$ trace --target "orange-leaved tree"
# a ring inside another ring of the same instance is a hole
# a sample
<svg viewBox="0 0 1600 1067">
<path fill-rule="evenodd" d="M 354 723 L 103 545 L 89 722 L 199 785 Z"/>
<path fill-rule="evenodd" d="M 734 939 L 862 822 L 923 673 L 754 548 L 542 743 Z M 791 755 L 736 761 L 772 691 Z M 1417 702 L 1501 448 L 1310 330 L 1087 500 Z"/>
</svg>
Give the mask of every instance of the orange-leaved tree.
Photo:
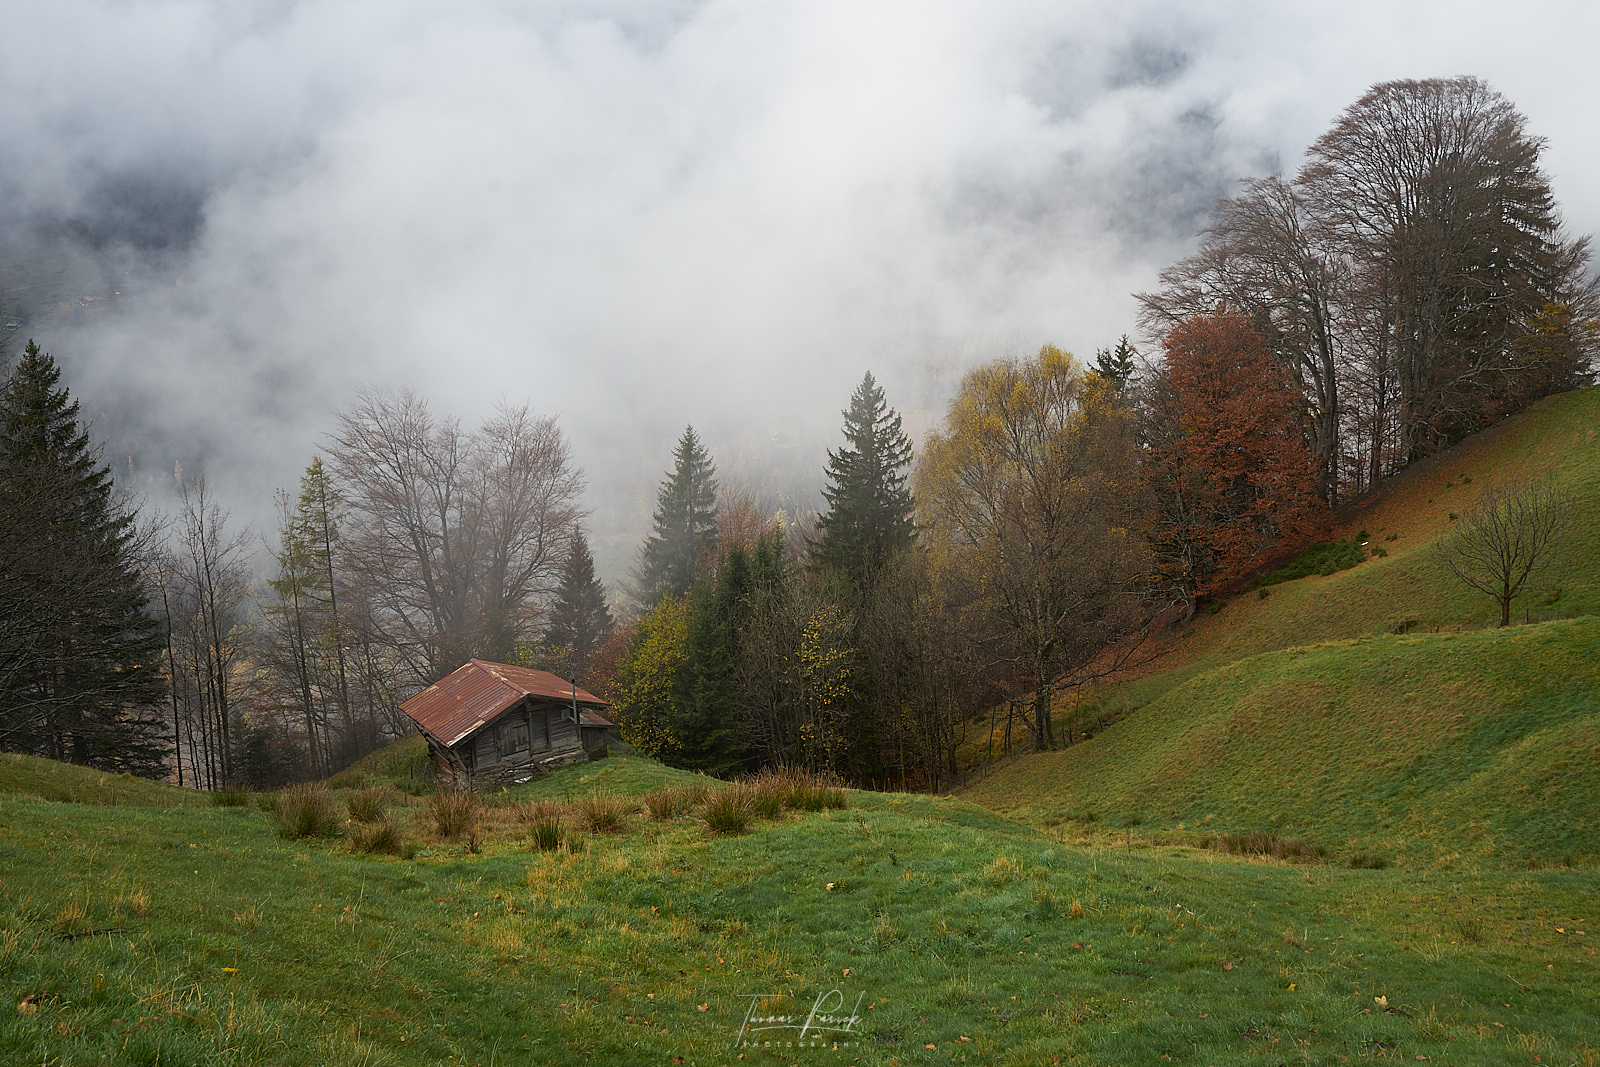
<svg viewBox="0 0 1600 1067">
<path fill-rule="evenodd" d="M 1157 572 L 1177 600 L 1187 605 L 1242 573 L 1272 549 L 1308 536 L 1325 520 L 1327 509 L 1317 496 L 1317 471 L 1304 437 L 1305 401 L 1247 319 L 1235 312 L 1189 316 L 1170 332 L 1165 343 L 1165 366 L 1149 380 L 1144 393 L 1145 481 L 1153 501 L 1147 531 Z"/>
</svg>

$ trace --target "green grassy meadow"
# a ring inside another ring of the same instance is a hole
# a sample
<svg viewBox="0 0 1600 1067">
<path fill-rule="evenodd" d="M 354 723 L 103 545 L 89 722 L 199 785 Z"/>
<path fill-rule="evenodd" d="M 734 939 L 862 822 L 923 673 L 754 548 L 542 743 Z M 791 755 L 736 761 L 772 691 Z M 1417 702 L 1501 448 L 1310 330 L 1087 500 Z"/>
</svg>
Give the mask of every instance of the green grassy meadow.
<svg viewBox="0 0 1600 1067">
<path fill-rule="evenodd" d="M 1600 974 L 1587 927 L 1596 900 L 1587 871 L 1368 870 L 1258 862 L 1145 842 L 1079 847 L 959 799 L 851 792 L 847 810 L 781 815 L 740 836 L 713 836 L 691 815 L 658 822 L 636 812 L 618 834 L 573 834 L 559 851 L 537 852 L 508 824 L 497 824 L 473 854 L 464 843 L 427 839 L 413 859 L 347 853 L 341 839 L 282 841 L 256 807 L 175 808 L 70 804 L 14 794 L 0 797 L 0 971 L 10 1001 L 0 1018 L 0 1062 L 23 1064 L 1000 1063 L 1332 1063 L 1381 1057 L 1468 1064 L 1596 1062 L 1593 996 Z M 604 791 L 629 796 L 688 778 L 644 761 L 612 757 L 491 799 L 501 805 Z M 751 996 L 773 994 L 761 1012 L 804 1015 L 833 991 L 862 1021 L 816 1046 L 787 1028 L 736 1048 Z"/>
</svg>

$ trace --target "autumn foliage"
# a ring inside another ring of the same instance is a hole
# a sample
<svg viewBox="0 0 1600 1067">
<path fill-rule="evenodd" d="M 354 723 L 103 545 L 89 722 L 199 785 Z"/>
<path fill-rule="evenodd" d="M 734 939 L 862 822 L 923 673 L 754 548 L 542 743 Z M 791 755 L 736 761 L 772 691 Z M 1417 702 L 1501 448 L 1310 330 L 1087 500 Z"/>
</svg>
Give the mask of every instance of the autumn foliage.
<svg viewBox="0 0 1600 1067">
<path fill-rule="evenodd" d="M 1146 386 L 1146 480 L 1153 502 L 1148 531 L 1160 577 L 1185 601 L 1209 592 L 1245 571 L 1264 554 L 1285 543 L 1300 540 L 1315 531 L 1327 514 L 1316 493 L 1316 469 L 1303 432 L 1304 400 L 1248 321 L 1236 312 L 1189 316 L 1170 332 L 1165 343 L 1166 367 Z"/>
</svg>

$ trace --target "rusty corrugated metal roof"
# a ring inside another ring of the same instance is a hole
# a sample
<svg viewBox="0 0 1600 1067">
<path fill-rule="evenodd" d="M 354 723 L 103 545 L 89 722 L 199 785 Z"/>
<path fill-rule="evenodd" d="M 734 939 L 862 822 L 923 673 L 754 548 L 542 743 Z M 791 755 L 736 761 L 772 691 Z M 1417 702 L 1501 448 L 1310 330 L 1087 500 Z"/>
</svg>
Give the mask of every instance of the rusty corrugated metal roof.
<svg viewBox="0 0 1600 1067">
<path fill-rule="evenodd" d="M 529 696 L 542 701 L 570 704 L 574 695 L 572 685 L 552 673 L 474 659 L 402 704 L 401 709 L 427 733 L 450 747 Z M 579 707 L 602 708 L 610 705 L 579 687 L 575 692 Z"/>
</svg>

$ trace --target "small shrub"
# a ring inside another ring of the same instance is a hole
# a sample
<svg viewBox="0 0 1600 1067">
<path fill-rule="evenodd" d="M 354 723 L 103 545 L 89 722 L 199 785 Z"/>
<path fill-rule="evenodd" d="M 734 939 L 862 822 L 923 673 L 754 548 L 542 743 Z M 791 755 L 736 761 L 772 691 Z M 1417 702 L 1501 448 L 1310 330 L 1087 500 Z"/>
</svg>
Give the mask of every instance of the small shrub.
<svg viewBox="0 0 1600 1067">
<path fill-rule="evenodd" d="M 216 807 L 240 807 L 247 806 L 250 802 L 250 792 L 242 787 L 224 787 L 224 788 L 212 791 L 209 796 L 210 805 Z"/>
<path fill-rule="evenodd" d="M 1398 539 L 1398 533 L 1391 533 L 1386 536 L 1385 540 L 1390 542 L 1394 541 Z"/>
<path fill-rule="evenodd" d="M 1270 587 L 1263 586 L 1257 589 L 1258 598 L 1263 600 L 1268 598 L 1271 594 Z"/>
<path fill-rule="evenodd" d="M 380 787 L 375 787 L 352 792 L 346 795 L 345 802 L 352 819 L 362 823 L 375 823 L 383 821 L 386 817 L 390 797 L 388 791 Z"/>
<path fill-rule="evenodd" d="M 1388 553 L 1386 549 L 1380 546 L 1373 546 L 1371 549 L 1371 556 L 1374 558 L 1384 558 L 1388 556 Z"/>
<path fill-rule="evenodd" d="M 743 785 L 732 785 L 722 790 L 706 801 L 701 810 L 701 818 L 710 831 L 721 834 L 743 834 L 754 817 L 753 800 L 750 789 Z"/>
<path fill-rule="evenodd" d="M 402 834 L 394 824 L 385 819 L 357 823 L 351 829 L 347 838 L 349 851 L 358 853 L 394 855 L 400 852 L 402 843 Z"/>
<path fill-rule="evenodd" d="M 302 839 L 321 837 L 336 833 L 339 824 L 334 795 L 319 785 L 305 784 L 289 787 L 280 794 L 274 814 L 279 835 L 285 838 Z"/>
<path fill-rule="evenodd" d="M 1206 605 L 1206 609 L 1209 614 L 1214 615 L 1218 613 L 1225 608 L 1226 602 L 1222 600 L 1212 600 Z"/>
<path fill-rule="evenodd" d="M 1472 482 L 1472 478 L 1469 476 L 1463 476 L 1462 480 L 1464 484 L 1469 484 Z"/>
<path fill-rule="evenodd" d="M 630 798 L 616 797 L 604 797 L 598 794 L 592 794 L 577 804 L 577 818 L 584 828 L 593 833 L 612 833 L 624 829 L 626 817 L 637 809 L 635 804 Z"/>
<path fill-rule="evenodd" d="M 1449 521 L 1454 522 L 1458 521 L 1459 517 L 1458 513 L 1452 511 L 1449 514 Z"/>
<path fill-rule="evenodd" d="M 1350 869 L 1365 869 L 1376 870 L 1387 869 L 1392 865 L 1392 861 L 1387 857 L 1381 855 L 1359 852 L 1349 857 L 1347 863 Z"/>
<path fill-rule="evenodd" d="M 482 805 L 478 796 L 469 792 L 453 790 L 434 794 L 430 799 L 429 812 L 438 836 L 453 840 L 475 828 L 482 814 Z"/>
</svg>

